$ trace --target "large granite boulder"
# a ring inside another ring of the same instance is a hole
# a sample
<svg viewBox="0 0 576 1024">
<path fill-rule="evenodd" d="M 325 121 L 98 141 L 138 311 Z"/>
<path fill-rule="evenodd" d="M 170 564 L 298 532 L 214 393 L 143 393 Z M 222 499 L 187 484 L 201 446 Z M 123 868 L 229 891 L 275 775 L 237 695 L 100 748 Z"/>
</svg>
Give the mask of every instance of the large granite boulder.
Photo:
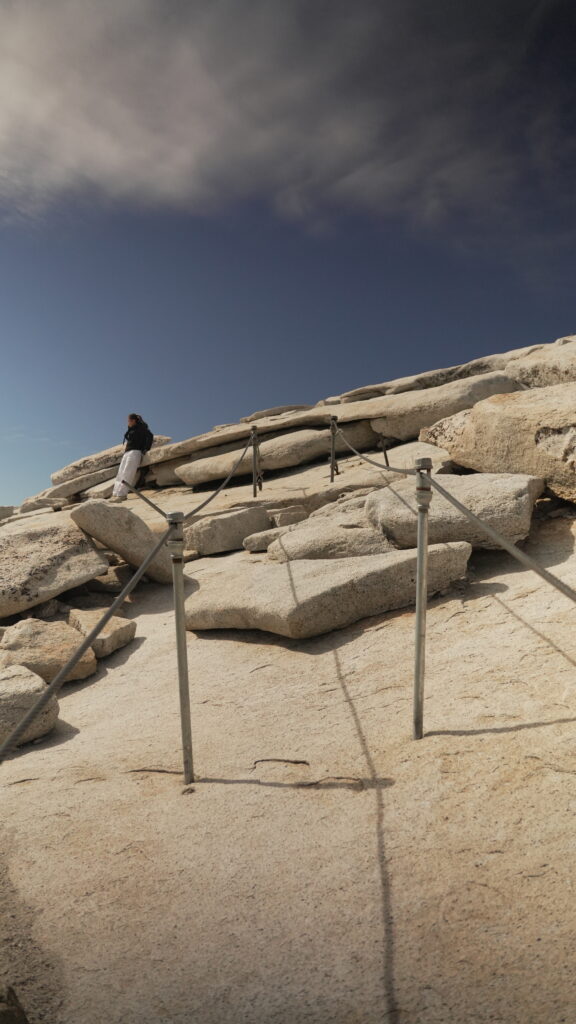
<svg viewBox="0 0 576 1024">
<path fill-rule="evenodd" d="M 15 665 L 25 666 L 43 679 L 47 683 L 51 682 L 80 645 L 83 639 L 78 631 L 61 621 L 47 621 L 31 618 L 27 618 L 6 629 L 0 643 L 0 668 Z M 87 678 L 96 671 L 97 661 L 93 651 L 90 647 L 66 676 L 64 682 Z"/>
<path fill-rule="evenodd" d="M 53 485 L 58 485 L 101 470 L 110 469 L 119 465 L 124 451 L 124 445 L 120 444 L 106 450 L 84 457 L 52 474 L 51 479 Z M 161 435 L 157 435 L 154 440 L 152 451 L 156 450 L 171 441 L 171 438 Z"/>
<path fill-rule="evenodd" d="M 260 466 L 263 471 L 272 471 L 301 465 L 328 456 L 331 446 L 331 435 L 329 430 L 305 429 L 288 433 L 269 439 L 264 439 L 260 444 Z M 239 450 L 235 450 L 208 458 L 196 459 L 175 469 L 175 474 L 181 481 L 192 486 L 227 477 L 232 470 L 239 456 Z M 349 424 L 346 434 L 349 443 L 357 450 L 375 448 L 378 439 L 367 421 Z M 252 472 L 252 450 L 249 448 L 235 472 L 235 477 Z M 344 440 L 338 435 L 336 442 L 336 450 L 340 453 L 349 451 Z"/>
<path fill-rule="evenodd" d="M 507 474 L 475 474 L 460 476 L 443 475 L 438 482 L 473 513 L 512 542 L 525 539 L 529 534 L 534 503 L 544 489 L 544 481 L 531 476 Z M 369 495 L 366 500 L 366 515 L 371 524 L 400 548 L 414 548 L 417 542 L 417 507 L 414 481 L 402 479 L 399 482 Z M 440 494 L 433 490 L 429 514 L 429 543 L 440 543 L 444 541 L 467 541 L 475 547 L 490 548 L 498 547 L 484 532 Z"/>
<path fill-rule="evenodd" d="M 268 529 L 272 524 L 266 508 L 258 507 L 236 509 L 199 520 L 185 528 L 185 548 L 196 550 L 201 556 L 242 549 L 244 538 L 250 535 Z"/>
<path fill-rule="evenodd" d="M 92 642 L 91 646 L 97 658 L 104 658 L 130 643 L 134 638 L 136 631 L 136 622 L 119 616 L 112 616 L 100 632 L 97 638 Z M 103 610 L 95 610 L 72 608 L 68 615 L 68 624 L 84 636 L 88 635 L 98 623 L 103 614 Z"/>
<path fill-rule="evenodd" d="M 155 544 L 158 538 L 138 516 L 128 509 L 117 505 L 112 505 L 102 500 L 91 500 L 74 508 L 70 514 L 75 523 L 90 536 L 121 556 L 126 562 L 135 567 L 139 567 Z M 165 546 L 156 556 L 146 571 L 148 576 L 160 583 L 169 583 L 172 579 L 171 557 Z"/>
<path fill-rule="evenodd" d="M 0 743 L 4 742 L 36 702 L 46 688 L 44 680 L 37 674 L 21 664 L 0 668 Z M 56 697 L 51 697 L 18 741 L 19 746 L 49 733 L 56 723 L 59 713 L 59 705 Z"/>
<path fill-rule="evenodd" d="M 285 563 L 235 561 L 229 566 L 222 566 L 216 575 L 198 573 L 199 589 L 186 600 L 186 623 L 189 630 L 232 629 L 257 629 L 293 638 L 306 638 L 341 628 L 363 618 L 410 605 L 414 602 L 416 573 L 416 552 L 395 551 L 385 554 L 330 560 L 298 560 Z M 437 592 L 464 575 L 471 548 L 466 542 L 429 547 L 429 593 Z"/>
<path fill-rule="evenodd" d="M 71 520 L 67 513 L 50 513 L 44 516 L 25 518 L 20 522 L 16 519 L 0 528 L 0 619 L 19 613 L 49 600 L 65 591 L 82 584 L 107 571 L 108 563 L 103 553 L 99 552 Z"/>
<path fill-rule="evenodd" d="M 456 463 L 482 472 L 523 473 L 544 479 L 548 488 L 559 497 L 572 501 L 576 500 L 576 382 L 521 391 L 515 394 L 494 396 L 455 416 L 440 421 L 422 432 L 421 439 L 445 447 Z"/>
<path fill-rule="evenodd" d="M 576 335 L 559 339 L 555 344 L 541 347 L 508 364 L 505 373 L 529 388 L 548 386 L 563 383 L 576 381 Z"/>
<path fill-rule="evenodd" d="M 10 518 L 13 514 L 15 510 L 15 506 L 0 506 L 0 521 Z"/>
<path fill-rule="evenodd" d="M 408 440 L 418 437 L 421 430 L 442 418 L 471 407 L 490 396 L 504 394 L 520 390 L 523 386 L 502 372 L 494 372 L 456 381 L 424 390 L 394 395 L 362 403 L 369 407 L 380 403 L 382 410 L 371 422 L 373 429 L 384 437 Z"/>
</svg>

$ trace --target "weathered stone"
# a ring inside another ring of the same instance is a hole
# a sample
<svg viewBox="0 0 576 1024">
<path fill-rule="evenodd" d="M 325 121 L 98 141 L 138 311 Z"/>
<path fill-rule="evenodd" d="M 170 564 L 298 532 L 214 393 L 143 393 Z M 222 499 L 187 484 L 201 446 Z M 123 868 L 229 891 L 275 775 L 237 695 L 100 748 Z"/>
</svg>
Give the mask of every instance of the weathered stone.
<svg viewBox="0 0 576 1024">
<path fill-rule="evenodd" d="M 298 405 L 286 405 L 274 407 L 251 414 L 240 418 L 240 423 L 248 423 L 265 418 L 278 416 L 297 411 L 309 410 L 313 406 L 302 404 Z"/>
<path fill-rule="evenodd" d="M 136 632 L 136 622 L 122 617 L 112 616 L 103 628 L 96 639 L 92 642 L 91 646 L 97 658 L 107 657 L 117 650 L 125 646 L 133 640 Z M 85 610 L 74 608 L 68 613 L 68 624 L 86 637 L 98 623 L 102 615 L 102 610 Z"/>
<path fill-rule="evenodd" d="M 270 525 L 270 518 L 265 508 L 253 507 L 238 509 L 200 520 L 185 529 L 185 544 L 187 548 L 194 549 L 201 555 L 206 555 L 241 549 L 245 538 L 251 534 L 267 529 Z"/>
<path fill-rule="evenodd" d="M 23 613 L 23 617 L 33 617 L 48 620 L 55 618 L 60 612 L 60 602 L 55 598 L 51 599 L 51 600 L 35 606 L 31 609 Z"/>
<path fill-rule="evenodd" d="M 14 991 L 10 986 L 0 985 L 0 1024 L 29 1024 L 29 1021 Z"/>
<path fill-rule="evenodd" d="M 115 482 L 115 477 L 113 477 L 82 492 L 81 491 L 80 497 L 85 500 L 98 499 L 105 499 L 112 496 Z"/>
<path fill-rule="evenodd" d="M 453 381 L 502 370 L 507 370 L 511 363 L 531 353 L 549 348 L 547 345 L 534 345 L 503 353 L 484 356 L 465 363 L 446 368 L 427 371 L 422 373 L 393 380 L 374 385 L 361 387 L 324 401 L 330 404 L 336 402 L 347 403 L 374 398 L 380 396 L 438 387 Z"/>
<path fill-rule="evenodd" d="M 507 474 L 473 474 L 461 476 L 442 475 L 439 483 L 474 514 L 510 541 L 515 542 L 525 539 L 529 534 L 534 503 L 544 489 L 544 481 L 530 476 Z M 366 499 L 366 514 L 371 524 L 401 548 L 415 547 L 417 542 L 417 507 L 414 481 L 403 480 L 371 495 Z M 475 547 L 490 548 L 499 547 L 485 533 L 438 492 L 433 491 L 429 514 L 429 538 L 431 543 L 466 540 Z"/>
<path fill-rule="evenodd" d="M 0 668 L 0 743 L 4 742 L 45 690 L 47 686 L 41 676 L 22 664 L 17 663 Z M 20 739 L 18 745 L 31 741 L 48 733 L 54 726 L 58 718 L 59 707 L 57 698 L 53 696 L 29 726 Z M 0 1011 L 0 1022 L 2 1016 Z"/>
<path fill-rule="evenodd" d="M 113 594 L 119 594 L 134 574 L 134 567 L 125 564 L 118 566 L 110 566 L 107 572 L 95 578 L 89 582 L 88 587 L 89 591 Z"/>
<path fill-rule="evenodd" d="M 416 552 L 395 551 L 390 553 L 353 558 L 325 560 L 299 560 L 283 564 L 268 562 L 235 562 L 214 575 L 198 576 L 199 589 L 186 600 L 187 629 L 258 629 L 293 638 L 304 638 L 328 632 L 364 618 L 414 603 L 416 571 Z M 429 593 L 442 590 L 465 573 L 471 546 L 465 543 L 431 545 L 429 552 Z"/>
<path fill-rule="evenodd" d="M 447 450 L 421 441 L 413 441 L 386 449 L 389 464 L 397 468 L 413 470 L 417 459 L 428 458 L 432 461 L 432 472 L 437 473 L 447 473 L 453 470 L 454 465 Z"/>
<path fill-rule="evenodd" d="M 182 486 L 183 482 L 176 474 L 176 469 L 188 464 L 190 460 L 190 456 L 185 456 L 178 459 L 174 459 L 166 462 L 160 462 L 154 465 L 147 467 L 148 471 L 146 477 L 146 484 L 155 484 L 160 487 L 175 486 Z"/>
<path fill-rule="evenodd" d="M 303 505 L 295 505 L 284 508 L 276 509 L 268 508 L 269 517 L 276 527 L 281 527 L 296 524 L 304 520 L 308 517 L 308 512 Z"/>
<path fill-rule="evenodd" d="M 80 478 L 87 474 L 112 468 L 120 463 L 124 450 L 124 444 L 120 444 L 106 450 L 84 457 L 54 473 L 51 477 L 52 485 L 58 485 L 76 478 Z M 159 435 L 155 437 L 152 450 L 156 450 L 171 441 L 171 438 Z"/>
<path fill-rule="evenodd" d="M 544 479 L 549 489 L 560 497 L 572 501 L 576 500 L 576 382 L 522 391 L 515 394 L 495 396 L 456 416 L 442 420 L 422 432 L 422 439 L 446 447 L 455 463 L 483 472 L 524 473 Z"/>
<path fill-rule="evenodd" d="M 553 345 L 543 347 L 509 363 L 506 369 L 507 374 L 529 388 L 547 386 L 576 381 L 576 337 L 572 336 L 560 339 Z"/>
<path fill-rule="evenodd" d="M 290 525 L 289 526 L 277 527 L 257 532 L 246 537 L 242 543 L 242 547 L 248 551 L 254 553 L 266 551 L 272 542 L 276 540 L 291 529 Z"/>
<path fill-rule="evenodd" d="M 374 430 L 385 437 L 406 440 L 418 437 L 420 430 L 434 423 L 441 418 L 452 415 L 474 405 L 490 396 L 518 391 L 522 386 L 502 372 L 494 372 L 449 383 L 425 390 L 389 396 L 383 399 L 368 401 L 364 404 L 370 407 L 380 402 L 384 412 L 371 422 Z"/>
<path fill-rule="evenodd" d="M 383 553 L 391 550 L 393 546 L 384 534 L 367 523 L 360 511 L 321 517 L 313 517 L 298 525 L 272 542 L 268 548 L 268 555 L 271 559 L 282 562 L 298 559 L 323 559 L 344 558 Z"/>
<path fill-rule="evenodd" d="M 9 518 L 14 514 L 15 508 L 14 506 L 0 506 L 0 521 Z"/>
<path fill-rule="evenodd" d="M 32 497 L 25 500 L 21 506 L 21 512 L 31 511 L 44 506 L 52 506 L 73 495 L 77 495 L 86 490 L 100 484 L 112 481 L 113 486 L 114 473 L 109 467 L 97 471 L 85 474 L 47 489 Z"/>
<path fill-rule="evenodd" d="M 82 639 L 77 632 L 64 622 L 58 621 L 49 622 L 28 617 L 7 629 L 0 643 L 0 666 L 23 665 L 39 675 L 49 684 L 74 653 L 80 644 Z M 89 648 L 66 676 L 65 682 L 85 678 L 96 671 L 97 664 L 94 652 Z"/>
<path fill-rule="evenodd" d="M 71 608 L 92 611 L 98 611 L 101 616 L 112 604 L 115 596 L 102 593 L 74 594 L 63 595 L 63 600 L 58 601 L 60 608 L 60 612 L 67 616 Z M 132 602 L 130 594 L 115 611 L 115 617 L 125 617 L 127 613 L 126 609 Z"/>
<path fill-rule="evenodd" d="M 14 521 L 0 529 L 0 619 L 26 610 L 51 599 L 64 591 L 81 584 L 106 571 L 107 562 L 103 554 L 99 553 L 71 520 L 67 513 L 51 513 L 44 517 L 26 519 L 21 523 Z"/>
<path fill-rule="evenodd" d="M 371 400 L 337 404 L 329 407 L 317 406 L 307 410 L 285 414 L 280 417 L 268 417 L 255 421 L 261 436 L 272 433 L 277 433 L 281 427 L 285 432 L 312 428 L 329 428 L 331 414 L 336 416 L 341 424 L 384 417 L 398 409 L 401 413 L 406 406 L 393 404 L 403 396 L 394 395 L 375 398 Z M 225 428 L 200 435 L 149 452 L 143 461 L 143 465 L 151 465 L 221 445 L 242 441 L 246 443 L 250 435 L 251 424 L 239 423 Z M 503 374 L 490 373 L 475 379 L 484 381 L 484 385 L 473 387 L 468 383 L 471 388 L 468 406 L 490 394 L 515 390 L 521 386 Z M 406 434 L 393 434 L 388 435 L 402 441 Z M 461 386 L 465 389 L 466 381 L 460 381 Z M 418 427 L 416 433 L 409 436 L 417 437 Z"/>
<path fill-rule="evenodd" d="M 260 466 L 263 471 L 272 471 L 312 462 L 330 453 L 331 437 L 329 430 L 300 430 L 264 440 L 260 443 Z M 175 474 L 187 485 L 196 485 L 227 477 L 234 467 L 239 455 L 238 449 L 225 454 L 209 458 L 197 459 L 176 469 Z M 346 436 L 350 444 L 357 449 L 375 448 L 377 438 L 367 422 L 350 424 L 346 431 Z M 235 476 L 244 475 L 252 471 L 252 452 L 249 448 L 235 472 Z M 336 446 L 337 452 L 345 452 L 349 451 L 345 442 L 338 436 Z"/>
<path fill-rule="evenodd" d="M 140 566 L 158 539 L 143 521 L 129 509 L 118 506 L 111 505 L 104 501 L 92 500 L 76 507 L 70 514 L 75 523 L 88 534 L 123 557 L 126 562 L 135 567 Z M 166 547 L 162 547 L 146 571 L 150 577 L 160 583 L 169 583 L 172 579 L 171 559 Z"/>
</svg>

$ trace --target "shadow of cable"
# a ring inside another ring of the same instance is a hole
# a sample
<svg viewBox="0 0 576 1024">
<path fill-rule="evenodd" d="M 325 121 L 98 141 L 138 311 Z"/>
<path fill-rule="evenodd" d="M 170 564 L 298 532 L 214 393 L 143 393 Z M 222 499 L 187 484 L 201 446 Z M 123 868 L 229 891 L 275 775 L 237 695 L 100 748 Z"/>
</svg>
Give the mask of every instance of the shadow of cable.
<svg viewBox="0 0 576 1024">
<path fill-rule="evenodd" d="M 566 717 L 552 720 L 526 723 L 520 723 L 513 726 L 507 726 L 473 729 L 451 730 L 440 730 L 430 731 L 426 733 L 426 737 L 441 736 L 468 736 L 494 734 L 504 734 L 517 732 L 561 724 L 576 722 L 576 717 Z"/>
<path fill-rule="evenodd" d="M 394 780 L 385 778 L 359 777 L 335 777 L 322 778 L 318 780 L 287 782 L 264 781 L 256 778 L 230 779 L 214 777 L 198 777 L 194 783 L 203 784 L 239 785 L 257 786 L 273 788 L 306 790 L 314 792 L 321 790 L 347 790 L 351 791 L 380 790 L 394 786 Z"/>
<path fill-rule="evenodd" d="M 383 787 L 377 784 L 379 781 L 374 761 L 356 707 L 346 683 L 337 650 L 333 650 L 336 676 L 344 698 L 350 710 L 355 729 L 368 771 L 368 777 L 371 782 L 375 797 L 376 815 L 376 839 L 377 857 L 380 885 L 381 914 L 383 935 L 382 983 L 385 1006 L 381 1017 L 388 1023 L 396 1024 L 399 1020 L 399 1008 L 396 995 L 394 974 L 395 960 L 395 948 L 394 919 L 390 879 L 387 865 L 386 848 L 384 832 L 384 814 Z"/>
<path fill-rule="evenodd" d="M 550 637 L 543 633 L 516 612 L 507 604 L 494 594 L 494 599 L 500 606 L 504 610 L 514 618 L 536 636 L 543 641 L 557 653 L 565 659 L 571 666 L 576 666 L 576 659 L 568 654 L 553 641 Z"/>
</svg>

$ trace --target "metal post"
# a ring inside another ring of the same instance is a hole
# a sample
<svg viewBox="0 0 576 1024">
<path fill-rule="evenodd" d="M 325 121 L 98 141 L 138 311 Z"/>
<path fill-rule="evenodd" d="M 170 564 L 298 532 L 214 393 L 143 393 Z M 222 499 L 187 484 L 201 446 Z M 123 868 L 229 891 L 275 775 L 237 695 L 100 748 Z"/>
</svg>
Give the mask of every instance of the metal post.
<svg viewBox="0 0 576 1024">
<path fill-rule="evenodd" d="M 389 467 L 389 460 L 388 458 L 386 442 L 383 439 L 379 444 L 379 446 L 382 450 L 386 467 Z"/>
<path fill-rule="evenodd" d="M 167 542 L 167 546 L 171 553 L 173 578 L 174 605 L 179 683 L 180 710 L 184 775 L 184 784 L 191 784 L 194 780 L 192 745 L 190 700 L 189 685 L 184 599 L 183 550 L 183 524 L 184 516 L 182 512 L 172 512 L 168 514 L 168 522 L 174 528 L 172 536 Z"/>
<path fill-rule="evenodd" d="M 432 494 L 430 478 L 432 463 L 430 458 L 416 459 L 416 494 L 418 514 L 416 600 L 415 649 L 414 696 L 413 719 L 413 739 L 421 739 L 423 735 L 423 717 L 425 662 L 428 562 L 428 540 L 429 510 Z"/>
<path fill-rule="evenodd" d="M 334 482 L 335 475 L 339 475 L 339 469 L 336 457 L 336 436 L 338 429 L 338 420 L 336 416 L 331 416 L 330 419 L 331 446 L 330 453 L 330 483 Z"/>
<path fill-rule="evenodd" d="M 257 426 L 253 426 L 251 430 L 252 460 L 253 492 L 253 498 L 257 497 L 258 490 L 262 491 L 262 476 L 260 466 L 260 459 L 259 440 Z"/>
</svg>

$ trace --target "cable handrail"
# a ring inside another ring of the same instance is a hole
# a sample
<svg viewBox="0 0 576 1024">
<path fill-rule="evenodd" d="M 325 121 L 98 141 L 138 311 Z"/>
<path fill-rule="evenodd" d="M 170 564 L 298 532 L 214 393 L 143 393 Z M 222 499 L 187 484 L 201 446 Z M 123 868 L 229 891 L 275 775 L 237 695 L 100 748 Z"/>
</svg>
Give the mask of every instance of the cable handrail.
<svg viewBox="0 0 576 1024">
<path fill-rule="evenodd" d="M 138 496 L 169 521 L 173 517 L 177 517 L 177 523 L 170 524 L 123 589 L 83 641 L 6 739 L 0 746 L 0 765 L 17 746 L 19 740 L 29 726 L 50 700 L 57 695 L 67 676 L 137 584 L 154 558 L 178 529 L 181 542 L 183 524 L 191 517 L 211 503 L 228 483 L 236 471 L 254 440 L 251 436 L 240 456 L 234 464 L 227 477 L 211 495 L 184 516 L 179 513 L 166 513 L 124 480 L 123 482 Z M 185 751 L 185 782 L 191 782 L 193 778 L 190 746 L 190 751 Z M 182 648 L 181 637 L 179 637 L 179 658 L 185 658 L 185 652 Z M 172 555 L 173 564 L 182 560 L 177 552 Z M 176 608 L 177 616 L 181 616 L 181 608 Z M 175 579 L 175 590 L 180 588 Z M 188 759 L 190 768 L 186 768 Z M 182 719 L 183 729 L 185 725 Z"/>
<path fill-rule="evenodd" d="M 338 427 L 336 432 L 342 439 L 349 449 L 356 455 L 368 463 L 385 472 L 391 472 L 401 474 L 407 476 L 415 476 L 417 471 L 415 469 L 405 468 L 404 469 L 391 466 L 387 463 L 383 465 L 368 457 L 359 451 L 348 441 L 340 427 Z"/>
<path fill-rule="evenodd" d="M 487 535 L 522 564 L 539 575 L 547 582 L 571 600 L 576 603 L 576 591 L 540 565 L 533 559 L 505 537 L 498 531 L 477 516 L 431 476 L 430 480 L 432 487 Z"/>
<path fill-rule="evenodd" d="M 232 479 L 250 447 L 254 450 L 253 463 L 254 487 L 261 482 L 257 432 L 252 430 L 250 438 L 225 479 L 208 497 L 185 515 L 180 512 L 166 513 L 124 480 L 126 486 L 166 519 L 170 524 L 128 582 L 83 641 L 0 747 L 0 764 L 7 758 L 29 726 L 52 697 L 56 696 L 68 675 L 143 576 L 150 564 L 166 543 L 172 550 L 172 559 L 182 726 L 185 782 L 193 781 L 187 660 L 185 634 L 183 574 L 183 525 L 191 517 L 209 505 Z M 415 477 L 418 521 L 416 597 L 416 647 L 414 689 L 414 738 L 419 739 L 423 734 L 423 696 L 426 625 L 428 535 L 429 507 L 433 489 L 499 546 L 576 604 L 576 591 L 546 569 L 464 505 L 431 475 L 432 463 L 430 458 L 417 458 L 414 469 L 382 465 L 359 451 L 346 438 L 336 419 L 331 417 L 331 479 L 338 470 L 335 464 L 335 439 L 338 434 L 347 446 L 358 458 L 382 471 Z"/>
<path fill-rule="evenodd" d="M 53 696 L 57 695 L 68 674 L 97 637 L 103 628 L 143 576 L 147 568 L 159 552 L 174 530 L 172 524 L 154 546 L 140 566 L 108 609 L 61 669 L 12 732 L 0 746 L 0 765 L 14 748 L 28 727 Z"/>
</svg>

